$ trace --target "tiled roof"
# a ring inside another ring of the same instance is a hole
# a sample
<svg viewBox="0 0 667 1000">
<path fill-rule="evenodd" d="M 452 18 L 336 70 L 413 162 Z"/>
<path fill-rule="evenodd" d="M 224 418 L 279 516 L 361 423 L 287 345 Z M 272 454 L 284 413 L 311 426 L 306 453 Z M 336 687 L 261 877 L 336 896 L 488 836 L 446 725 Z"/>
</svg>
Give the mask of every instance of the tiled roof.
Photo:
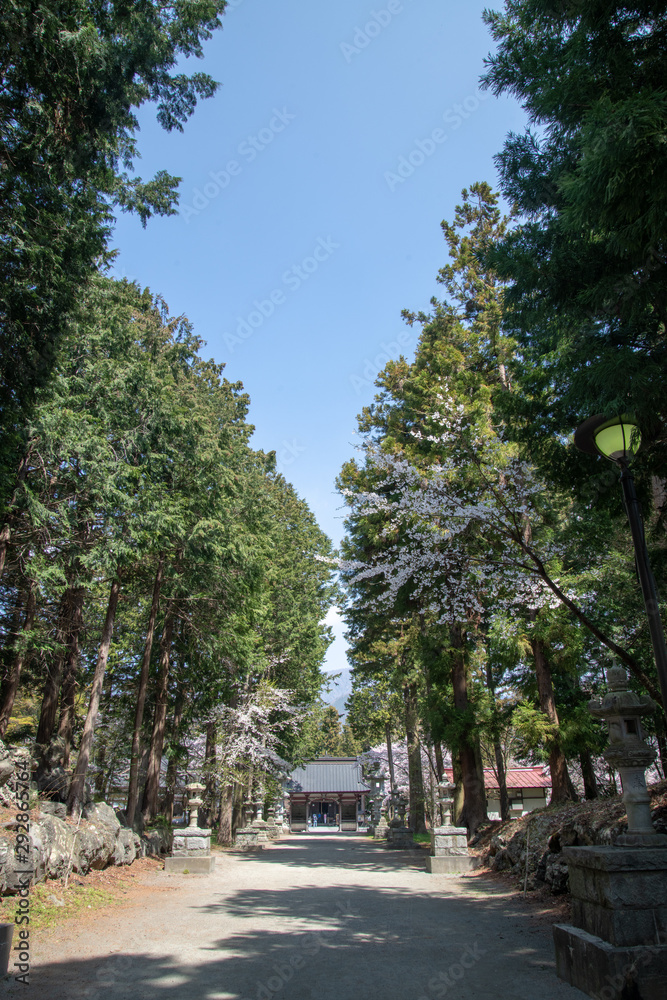
<svg viewBox="0 0 667 1000">
<path fill-rule="evenodd" d="M 322 757 L 306 763 L 304 767 L 296 768 L 291 774 L 285 785 L 286 792 L 320 792 L 324 793 L 349 791 L 358 792 L 369 792 L 369 788 L 363 780 L 361 765 L 356 757 L 343 758 L 339 757 Z"/>
<path fill-rule="evenodd" d="M 530 767 L 509 768 L 506 773 L 506 782 L 508 789 L 535 788 L 551 788 L 551 780 L 544 772 L 544 768 L 540 765 Z M 493 769 L 485 767 L 484 774 L 485 788 L 487 792 L 500 789 Z M 445 773 L 449 780 L 453 780 L 453 770 L 445 768 Z"/>
</svg>

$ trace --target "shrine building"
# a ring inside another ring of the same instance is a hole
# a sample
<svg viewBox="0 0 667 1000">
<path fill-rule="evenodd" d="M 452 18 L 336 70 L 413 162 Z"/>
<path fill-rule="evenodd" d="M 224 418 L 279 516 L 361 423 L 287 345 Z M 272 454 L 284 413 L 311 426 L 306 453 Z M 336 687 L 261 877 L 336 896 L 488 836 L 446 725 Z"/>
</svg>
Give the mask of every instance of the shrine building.
<svg viewBox="0 0 667 1000">
<path fill-rule="evenodd" d="M 371 789 L 363 780 L 361 765 L 357 757 L 342 757 L 324 756 L 308 761 L 304 766 L 294 769 L 283 786 L 291 832 L 303 832 L 309 829 L 331 828 L 336 827 L 342 832 L 358 831 L 359 819 L 365 813 L 365 796 Z"/>
</svg>

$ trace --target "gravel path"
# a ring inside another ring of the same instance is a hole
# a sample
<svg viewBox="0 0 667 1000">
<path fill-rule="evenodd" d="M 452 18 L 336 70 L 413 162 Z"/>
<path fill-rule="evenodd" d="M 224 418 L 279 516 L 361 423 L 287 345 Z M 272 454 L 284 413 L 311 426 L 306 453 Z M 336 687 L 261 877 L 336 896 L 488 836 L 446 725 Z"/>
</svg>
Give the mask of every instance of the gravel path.
<svg viewBox="0 0 667 1000">
<path fill-rule="evenodd" d="M 213 876 L 152 874 L 145 876 L 141 904 L 112 909 L 33 937 L 34 959 L 29 990 L 11 980 L 3 983 L 0 993 L 38 1000 L 329 1000 L 439 1000 L 580 1000 L 584 995 L 556 979 L 550 924 L 537 918 L 489 879 L 436 876 L 423 872 L 423 856 L 388 851 L 362 836 L 320 834 L 289 837 L 254 855 L 218 854 Z"/>
</svg>

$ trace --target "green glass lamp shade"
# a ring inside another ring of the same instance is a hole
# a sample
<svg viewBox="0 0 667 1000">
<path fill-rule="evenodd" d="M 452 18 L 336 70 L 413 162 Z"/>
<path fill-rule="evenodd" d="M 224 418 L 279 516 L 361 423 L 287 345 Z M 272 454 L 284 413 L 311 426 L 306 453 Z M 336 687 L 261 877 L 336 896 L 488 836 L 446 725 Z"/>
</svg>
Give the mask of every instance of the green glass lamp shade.
<svg viewBox="0 0 667 1000">
<path fill-rule="evenodd" d="M 591 455 L 602 455 L 609 460 L 622 464 L 630 462 L 640 447 L 641 439 L 639 429 L 633 416 L 628 414 L 623 414 L 611 419 L 601 414 L 587 419 L 574 433 L 574 443 L 577 448 Z"/>
<path fill-rule="evenodd" d="M 641 439 L 639 430 L 635 424 L 621 418 L 621 421 L 605 427 L 603 426 L 594 436 L 596 447 L 603 456 L 613 461 L 628 460 L 634 456 L 640 447 Z"/>
</svg>

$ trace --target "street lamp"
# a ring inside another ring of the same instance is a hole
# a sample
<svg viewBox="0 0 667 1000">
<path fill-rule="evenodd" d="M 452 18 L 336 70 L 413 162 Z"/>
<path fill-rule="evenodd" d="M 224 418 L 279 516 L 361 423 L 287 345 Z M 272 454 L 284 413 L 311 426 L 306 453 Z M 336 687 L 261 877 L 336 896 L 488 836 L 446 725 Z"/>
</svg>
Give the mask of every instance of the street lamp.
<svg viewBox="0 0 667 1000">
<path fill-rule="evenodd" d="M 631 415 L 624 414 L 611 419 L 599 414 L 589 418 L 574 433 L 574 443 L 578 449 L 592 455 L 602 455 L 617 465 L 621 471 L 620 477 L 625 505 L 634 545 L 638 574 L 645 604 L 663 704 L 663 709 L 667 714 L 667 648 L 660 614 L 657 588 L 650 564 L 645 539 L 641 507 L 635 492 L 634 481 L 629 465 L 641 445 L 641 436 L 636 421 Z"/>
</svg>

